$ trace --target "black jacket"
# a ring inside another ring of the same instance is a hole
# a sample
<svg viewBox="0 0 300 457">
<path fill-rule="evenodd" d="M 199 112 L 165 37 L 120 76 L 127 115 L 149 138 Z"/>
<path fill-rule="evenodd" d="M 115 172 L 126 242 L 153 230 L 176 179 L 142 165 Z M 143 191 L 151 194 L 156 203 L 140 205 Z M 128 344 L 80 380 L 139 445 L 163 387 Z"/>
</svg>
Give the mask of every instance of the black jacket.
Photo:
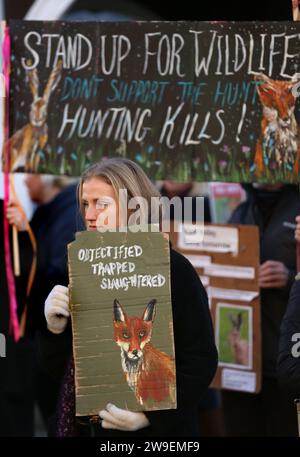
<svg viewBox="0 0 300 457">
<path fill-rule="evenodd" d="M 30 224 L 36 238 L 37 244 L 37 265 L 36 274 L 29 299 L 29 308 L 27 324 L 27 330 L 29 334 L 35 333 L 36 330 L 45 327 L 44 308 L 44 304 L 45 300 L 52 289 L 56 284 L 68 285 L 67 257 L 67 244 L 74 240 L 76 231 L 84 229 L 83 223 L 78 211 L 78 207 L 76 197 L 76 184 L 67 187 L 62 191 L 49 203 L 40 205 L 36 210 Z"/>
<path fill-rule="evenodd" d="M 300 348 L 299 344 L 300 338 L 300 281 L 298 280 L 293 283 L 286 312 L 281 325 L 281 332 L 279 344 L 278 365 L 277 364 L 278 373 L 278 377 L 282 384 L 288 388 L 295 397 L 300 398 Z"/>
<path fill-rule="evenodd" d="M 247 200 L 239 206 L 230 219 L 229 223 L 258 225 L 260 233 L 260 261 L 263 263 L 268 260 L 274 260 L 283 262 L 289 271 L 289 278 L 287 286 L 283 289 L 261 289 L 262 325 L 263 375 L 271 377 L 276 377 L 276 368 L 280 330 L 280 325 L 286 309 L 290 289 L 296 274 L 296 248 L 294 236 L 294 230 L 284 227 L 283 222 L 295 223 L 295 217 L 300 214 L 300 203 L 299 192 L 297 186 L 287 185 L 282 188 L 282 190 L 275 193 L 255 190 L 251 185 L 246 186 L 247 194 Z"/>
<path fill-rule="evenodd" d="M 103 436 L 179 436 L 195 436 L 199 435 L 197 409 L 200 398 L 205 393 L 214 376 L 217 366 L 217 353 L 214 341 L 214 336 L 206 292 L 195 270 L 188 260 L 180 254 L 171 249 L 171 286 L 177 378 L 177 410 L 169 410 L 145 412 L 151 424 L 148 428 L 135 432 L 106 431 L 96 424 L 96 434 Z M 39 356 L 52 375 L 61 377 L 71 351 L 71 332 L 66 331 L 62 334 L 56 336 L 48 331 L 39 333 Z"/>
<path fill-rule="evenodd" d="M 170 212 L 169 216 L 170 220 L 174 220 L 176 215 L 176 217 L 183 221 L 185 216 L 193 222 L 204 222 L 208 223 L 211 222 L 211 217 L 210 204 L 208 196 L 204 195 L 199 195 L 195 196 L 188 193 L 190 192 L 186 192 L 176 196 L 177 199 L 178 197 L 181 201 L 181 212 L 177 215 L 174 210 L 174 205 L 170 205 Z M 204 200 L 203 210 L 203 214 L 197 214 L 197 197 L 203 198 Z M 187 215 L 185 215 L 184 210 L 185 206 L 184 205 L 184 200 L 185 196 L 191 198 L 191 209 L 188 205 L 188 210 L 189 210 Z M 164 186 L 163 186 L 160 191 L 161 197 L 168 196 L 168 195 Z M 198 217 L 200 218 L 198 221 Z"/>
<path fill-rule="evenodd" d="M 0 333 L 4 335 L 6 340 L 6 357 L 0 357 L 0 436 L 33 436 L 33 384 L 32 380 L 33 352 L 32 342 L 26 338 L 22 338 L 16 343 L 9 330 L 10 310 L 5 263 L 4 240 L 3 211 L 3 201 L 0 199 Z M 31 247 L 26 233 L 18 232 L 18 241 L 20 253 L 20 260 L 21 276 L 15 278 L 15 285 L 18 317 L 20 318 L 24 309 L 26 297 L 26 289 L 30 264 L 32 257 Z M 12 238 L 10 229 L 10 246 L 12 246 Z"/>
</svg>

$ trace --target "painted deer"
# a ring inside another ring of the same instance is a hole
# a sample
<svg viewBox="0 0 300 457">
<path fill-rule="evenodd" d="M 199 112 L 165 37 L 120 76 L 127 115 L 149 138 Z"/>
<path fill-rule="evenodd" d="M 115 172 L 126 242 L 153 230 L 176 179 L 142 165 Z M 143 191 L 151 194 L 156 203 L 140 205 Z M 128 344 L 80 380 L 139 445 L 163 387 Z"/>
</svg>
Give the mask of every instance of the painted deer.
<svg viewBox="0 0 300 457">
<path fill-rule="evenodd" d="M 154 299 L 148 303 L 142 317 L 131 317 L 127 316 L 118 300 L 115 298 L 114 303 L 113 323 L 115 340 L 121 351 L 121 362 L 126 381 L 133 392 L 138 402 L 142 405 L 148 400 L 157 401 L 169 400 L 174 401 L 176 396 L 175 381 L 175 363 L 173 358 L 156 348 L 150 343 L 152 335 L 153 324 L 156 312 L 156 300 Z"/>
<path fill-rule="evenodd" d="M 59 60 L 51 73 L 42 96 L 39 96 L 39 81 L 37 69 L 28 70 L 26 74 L 26 78 L 29 84 L 33 99 L 29 116 L 29 123 L 22 128 L 16 131 L 8 141 L 7 147 L 9 148 L 10 156 L 9 170 L 12 172 L 21 169 L 26 172 L 37 172 L 40 159 L 38 152 L 39 149 L 43 150 L 48 140 L 48 128 L 47 124 L 48 106 L 51 94 L 55 89 L 60 81 L 63 61 Z"/>
<path fill-rule="evenodd" d="M 298 128 L 294 112 L 296 99 L 293 93 L 293 88 L 300 82 L 300 73 L 295 74 L 291 80 L 274 80 L 262 73 L 257 73 L 254 77 L 256 81 L 262 83 L 257 86 L 257 90 L 260 101 L 263 107 L 263 112 L 261 122 L 261 133 L 257 143 L 255 157 L 256 173 L 258 176 L 262 175 L 265 166 L 271 166 L 271 164 L 277 169 L 285 169 L 289 171 L 294 171 L 297 175 L 299 171 L 299 162 L 300 156 L 298 142 Z"/>
<path fill-rule="evenodd" d="M 232 327 L 228 337 L 229 342 L 234 355 L 235 363 L 240 365 L 249 366 L 249 347 L 247 342 L 241 338 L 242 314 L 238 313 L 239 314 L 235 317 L 230 314 L 228 317 L 232 325 Z"/>
</svg>

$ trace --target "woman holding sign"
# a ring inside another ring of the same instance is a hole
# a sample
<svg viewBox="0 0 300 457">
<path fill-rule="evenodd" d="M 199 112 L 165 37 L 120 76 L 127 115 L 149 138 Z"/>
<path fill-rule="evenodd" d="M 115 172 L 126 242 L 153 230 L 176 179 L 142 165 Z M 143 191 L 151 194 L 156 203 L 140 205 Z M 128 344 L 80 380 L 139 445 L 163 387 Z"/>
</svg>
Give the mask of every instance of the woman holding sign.
<svg viewBox="0 0 300 457">
<path fill-rule="evenodd" d="M 105 436 L 116 436 L 124 434 L 147 436 L 197 436 L 199 428 L 197 410 L 198 401 L 206 391 L 215 373 L 217 365 L 217 353 L 214 341 L 214 335 L 208 305 L 207 295 L 198 275 L 188 260 L 170 248 L 171 289 L 176 369 L 177 397 L 177 409 L 139 412 L 134 412 L 122 409 L 114 403 L 114 398 L 98 413 L 101 425 L 75 417 L 74 364 L 72 354 L 72 335 L 69 320 L 69 288 L 58 285 L 51 291 L 45 303 L 45 315 L 47 322 L 47 331 L 40 335 L 39 353 L 46 367 L 57 379 L 63 375 L 62 392 L 57 415 L 56 434 L 60 436 L 96 435 Z M 126 226 L 132 214 L 132 210 L 121 208 L 120 194 L 126 190 L 127 198 L 142 197 L 149 203 L 145 220 L 148 224 L 150 219 L 151 197 L 159 197 L 159 193 L 140 167 L 130 160 L 124 159 L 107 159 L 92 166 L 83 174 L 79 188 L 80 205 L 88 231 L 101 230 Z M 151 301 L 145 311 L 144 318 L 148 326 L 153 319 L 155 300 Z M 115 321 L 122 322 L 124 311 L 116 299 L 114 305 Z M 98 255 L 90 251 L 87 255 Z M 130 262 L 130 251 L 126 254 Z"/>
</svg>

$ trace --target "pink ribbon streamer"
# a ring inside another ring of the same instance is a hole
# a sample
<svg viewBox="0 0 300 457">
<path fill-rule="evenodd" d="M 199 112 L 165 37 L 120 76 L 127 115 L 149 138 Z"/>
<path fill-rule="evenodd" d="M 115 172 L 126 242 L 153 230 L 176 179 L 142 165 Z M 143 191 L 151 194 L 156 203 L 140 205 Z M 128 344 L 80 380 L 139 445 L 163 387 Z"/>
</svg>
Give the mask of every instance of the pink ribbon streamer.
<svg viewBox="0 0 300 457">
<path fill-rule="evenodd" d="M 10 39 L 8 27 L 5 24 L 2 52 L 3 60 L 2 69 L 2 73 L 4 77 L 5 85 L 5 98 L 4 121 L 5 128 L 4 131 L 4 148 L 3 150 L 5 155 L 4 186 L 4 240 L 5 262 L 10 310 L 10 319 L 9 328 L 10 334 L 12 334 L 15 341 L 18 341 L 20 337 L 20 330 L 17 312 L 17 305 L 15 283 L 12 267 L 9 231 L 9 224 L 6 217 L 6 213 L 9 201 L 9 148 L 8 144 L 9 132 L 9 83 L 10 61 Z"/>
</svg>

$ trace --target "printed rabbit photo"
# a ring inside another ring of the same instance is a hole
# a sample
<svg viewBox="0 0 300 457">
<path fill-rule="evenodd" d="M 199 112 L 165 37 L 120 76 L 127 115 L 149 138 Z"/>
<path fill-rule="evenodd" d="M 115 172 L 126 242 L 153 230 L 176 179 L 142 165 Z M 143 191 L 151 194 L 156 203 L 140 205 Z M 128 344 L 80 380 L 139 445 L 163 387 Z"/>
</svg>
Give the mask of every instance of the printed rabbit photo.
<svg viewBox="0 0 300 457">
<path fill-rule="evenodd" d="M 242 318 L 242 314 L 243 313 L 239 312 L 236 317 L 229 313 L 228 318 L 232 327 L 229 333 L 228 338 L 229 343 L 234 357 L 234 363 L 240 365 L 249 366 L 249 346 L 247 341 L 242 338 L 241 333 L 241 329 L 243 322 Z"/>
<path fill-rule="evenodd" d="M 29 85 L 33 98 L 29 115 L 29 123 L 15 132 L 9 140 L 6 146 L 8 149 L 10 158 L 9 163 L 9 171 L 14 172 L 14 171 L 37 172 L 40 160 L 39 150 L 43 150 L 47 143 L 48 139 L 48 128 L 47 121 L 49 100 L 51 95 L 57 86 L 61 78 L 62 66 L 62 61 L 59 60 L 51 72 L 46 85 L 43 95 L 39 96 L 39 80 L 37 68 L 26 71 L 26 79 Z"/>
<path fill-rule="evenodd" d="M 169 399 L 175 402 L 176 396 L 176 390 L 175 363 L 174 359 L 151 344 L 152 330 L 156 312 L 156 299 L 151 300 L 146 307 L 142 317 L 129 317 L 124 311 L 120 303 L 115 298 L 114 303 L 114 322 L 113 320 L 115 341 L 121 350 L 121 362 L 126 381 L 133 392 L 138 402 L 142 405 L 148 400 L 157 401 L 164 401 Z"/>
</svg>

